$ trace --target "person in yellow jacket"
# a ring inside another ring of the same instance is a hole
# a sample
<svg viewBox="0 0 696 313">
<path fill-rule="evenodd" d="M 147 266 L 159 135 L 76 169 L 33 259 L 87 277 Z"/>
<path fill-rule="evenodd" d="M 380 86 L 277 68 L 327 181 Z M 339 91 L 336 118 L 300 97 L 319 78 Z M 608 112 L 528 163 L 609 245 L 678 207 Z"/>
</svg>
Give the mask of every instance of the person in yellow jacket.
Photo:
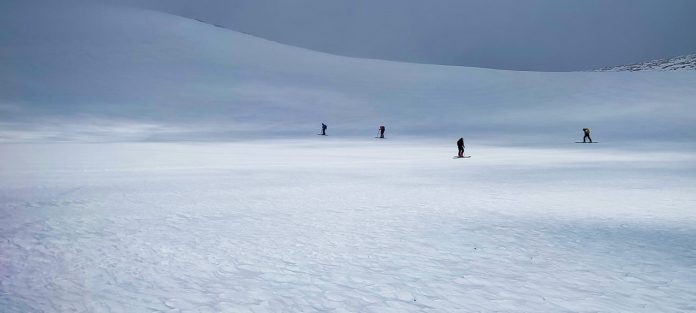
<svg viewBox="0 0 696 313">
<path fill-rule="evenodd" d="M 583 143 L 586 143 L 586 140 L 589 139 L 589 142 L 592 143 L 592 140 L 590 136 L 590 129 L 588 128 L 583 128 L 584 135 L 583 139 Z"/>
</svg>

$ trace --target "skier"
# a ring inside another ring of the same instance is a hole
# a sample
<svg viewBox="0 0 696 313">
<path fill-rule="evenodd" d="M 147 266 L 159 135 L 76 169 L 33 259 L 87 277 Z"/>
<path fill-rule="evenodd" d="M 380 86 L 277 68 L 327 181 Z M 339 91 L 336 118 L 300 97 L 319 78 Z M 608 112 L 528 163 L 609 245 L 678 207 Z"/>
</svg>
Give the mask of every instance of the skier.
<svg viewBox="0 0 696 313">
<path fill-rule="evenodd" d="M 463 138 L 460 138 L 457 142 L 458 152 L 458 156 L 459 158 L 463 158 L 464 156 L 464 143 Z"/>
<path fill-rule="evenodd" d="M 385 126 L 380 126 L 379 129 L 379 134 L 380 134 L 379 138 L 384 138 Z"/>
<path fill-rule="evenodd" d="M 592 140 L 590 136 L 590 129 L 588 128 L 583 128 L 584 135 L 583 139 L 583 143 L 586 143 L 586 140 L 589 139 L 589 142 L 592 143 Z"/>
<path fill-rule="evenodd" d="M 326 136 L 326 134 L 327 124 L 326 126 L 323 122 L 322 125 L 322 134 L 320 134 Z"/>
</svg>

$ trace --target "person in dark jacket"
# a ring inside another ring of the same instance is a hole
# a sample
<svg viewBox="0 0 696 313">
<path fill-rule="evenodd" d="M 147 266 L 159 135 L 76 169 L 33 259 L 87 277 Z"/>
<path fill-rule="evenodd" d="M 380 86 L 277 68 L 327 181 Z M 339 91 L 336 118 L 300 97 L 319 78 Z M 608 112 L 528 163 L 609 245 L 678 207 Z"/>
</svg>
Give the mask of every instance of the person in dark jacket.
<svg viewBox="0 0 696 313">
<path fill-rule="evenodd" d="M 378 138 L 384 138 L 385 126 L 381 126 L 379 127 L 379 131 L 380 137 Z"/>
<path fill-rule="evenodd" d="M 326 135 L 326 134 L 327 124 L 326 126 L 323 122 L 322 125 L 322 135 Z"/>
<path fill-rule="evenodd" d="M 463 138 L 461 138 L 457 141 L 458 153 L 458 157 L 462 158 L 464 155 L 464 143 Z"/>
<path fill-rule="evenodd" d="M 590 129 L 588 128 L 583 128 L 584 135 L 583 139 L 583 143 L 586 143 L 586 140 L 589 139 L 589 142 L 592 143 L 592 140 L 590 136 Z"/>
</svg>

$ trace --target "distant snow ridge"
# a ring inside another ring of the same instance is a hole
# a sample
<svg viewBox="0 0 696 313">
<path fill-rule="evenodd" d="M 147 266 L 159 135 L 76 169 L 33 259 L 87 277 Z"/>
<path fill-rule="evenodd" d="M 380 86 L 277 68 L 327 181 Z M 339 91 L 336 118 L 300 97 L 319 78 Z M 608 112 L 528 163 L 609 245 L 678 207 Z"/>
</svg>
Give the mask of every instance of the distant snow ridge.
<svg viewBox="0 0 696 313">
<path fill-rule="evenodd" d="M 603 68 L 598 71 L 616 72 L 623 71 L 641 71 L 645 70 L 662 71 L 685 70 L 696 70 L 696 54 L 680 56 L 667 59 L 661 59 L 633 64 L 614 67 Z"/>
</svg>

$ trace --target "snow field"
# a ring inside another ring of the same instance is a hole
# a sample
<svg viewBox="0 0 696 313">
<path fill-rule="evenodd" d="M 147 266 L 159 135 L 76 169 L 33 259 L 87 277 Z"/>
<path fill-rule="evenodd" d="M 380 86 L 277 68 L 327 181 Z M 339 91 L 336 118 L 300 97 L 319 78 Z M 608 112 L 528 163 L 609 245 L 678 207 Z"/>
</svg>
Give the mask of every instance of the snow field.
<svg viewBox="0 0 696 313">
<path fill-rule="evenodd" d="M 1 146 L 0 185 L 0 307 L 5 312 L 76 311 L 93 312 L 460 312 L 688 312 L 696 309 L 696 210 L 694 156 L 690 151 L 643 152 L 598 145 L 569 145 L 558 148 L 528 148 L 466 144 L 472 159 L 452 160 L 457 147 L 418 139 L 376 140 L 346 140 L 322 137 L 315 140 L 286 140 L 226 143 L 21 144 Z"/>
<path fill-rule="evenodd" d="M 544 73 L 504 71 L 344 58 L 283 45 L 182 17 L 155 11 L 95 4 L 0 1 L 0 312 L 696 312 L 696 176 L 694 154 L 696 75 L 693 71 L 629 73 Z M 456 139 L 464 134 L 470 159 L 454 160 Z M 590 127 L 598 145 L 575 145 L 582 127 Z M 386 140 L 361 140 L 340 135 L 374 137 L 378 125 L 387 125 Z M 180 143 L 54 143 L 59 142 L 187 141 Z M 329 137 L 314 136 L 321 122 L 327 122 Z M 246 140 L 232 143 L 199 142 L 212 140 Z M 402 138 L 409 133 L 431 138 Z M 279 135 L 285 140 L 256 140 Z"/>
</svg>

